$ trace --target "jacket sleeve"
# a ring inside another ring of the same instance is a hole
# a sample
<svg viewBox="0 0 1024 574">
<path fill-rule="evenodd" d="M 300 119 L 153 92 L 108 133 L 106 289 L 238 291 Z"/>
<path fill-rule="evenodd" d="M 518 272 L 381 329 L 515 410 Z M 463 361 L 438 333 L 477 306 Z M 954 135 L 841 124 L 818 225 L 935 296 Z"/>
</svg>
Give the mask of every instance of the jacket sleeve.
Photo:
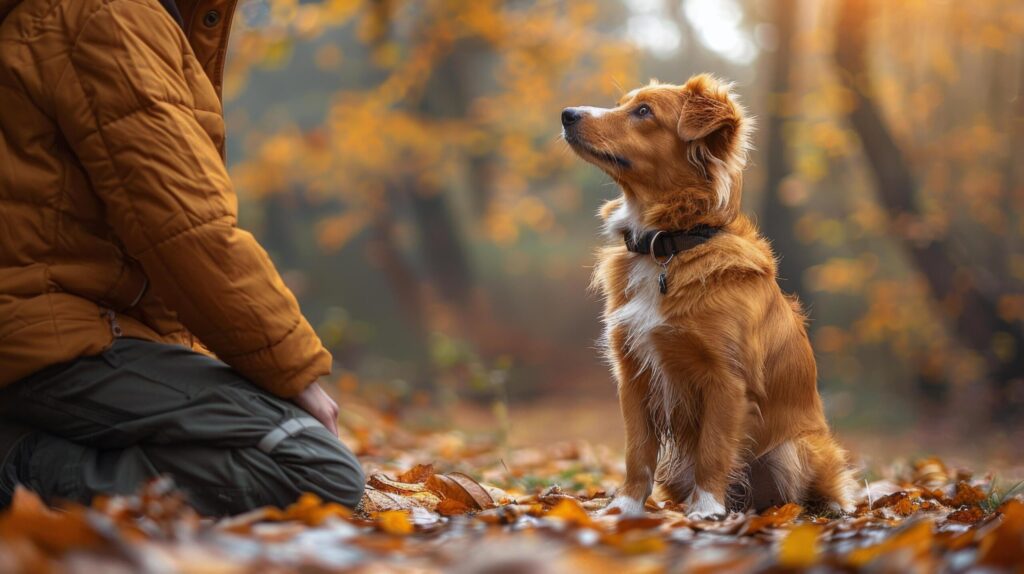
<svg viewBox="0 0 1024 574">
<path fill-rule="evenodd" d="M 331 359 L 266 254 L 251 234 L 237 228 L 237 199 L 213 135 L 222 140 L 223 126 L 219 99 L 188 46 L 183 33 L 155 2 L 143 0 L 110 0 L 86 19 L 73 38 L 69 65 L 53 90 L 54 112 L 64 134 L 105 207 L 109 223 L 131 257 L 140 261 L 156 293 L 178 314 L 182 323 L 219 357 L 262 388 L 282 397 L 292 397 L 330 369 Z"/>
</svg>

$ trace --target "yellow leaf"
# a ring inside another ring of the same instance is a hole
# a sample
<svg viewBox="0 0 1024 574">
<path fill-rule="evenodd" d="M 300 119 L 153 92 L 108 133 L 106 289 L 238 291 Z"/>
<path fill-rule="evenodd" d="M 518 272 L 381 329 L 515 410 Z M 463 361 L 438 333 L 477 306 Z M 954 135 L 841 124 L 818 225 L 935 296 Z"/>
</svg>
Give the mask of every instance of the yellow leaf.
<svg viewBox="0 0 1024 574">
<path fill-rule="evenodd" d="M 808 523 L 795 526 L 782 541 L 779 547 L 778 561 L 781 566 L 789 568 L 805 568 L 814 564 L 820 551 L 818 539 L 821 531 L 820 526 Z"/>
<path fill-rule="evenodd" d="M 891 536 L 881 543 L 864 548 L 857 549 L 847 554 L 847 563 L 855 567 L 863 567 L 878 557 L 896 551 L 904 551 L 911 552 L 914 556 L 918 556 L 930 550 L 933 539 L 932 522 L 927 520 L 922 520 Z"/>
<path fill-rule="evenodd" d="M 385 532 L 396 535 L 407 535 L 412 533 L 414 529 L 413 525 L 409 519 L 408 513 L 401 511 L 387 511 L 377 514 L 377 521 L 381 529 Z"/>
<path fill-rule="evenodd" d="M 578 502 L 567 498 L 562 500 L 549 511 L 545 516 L 559 518 L 571 524 L 584 527 L 593 525 L 590 517 Z"/>
</svg>

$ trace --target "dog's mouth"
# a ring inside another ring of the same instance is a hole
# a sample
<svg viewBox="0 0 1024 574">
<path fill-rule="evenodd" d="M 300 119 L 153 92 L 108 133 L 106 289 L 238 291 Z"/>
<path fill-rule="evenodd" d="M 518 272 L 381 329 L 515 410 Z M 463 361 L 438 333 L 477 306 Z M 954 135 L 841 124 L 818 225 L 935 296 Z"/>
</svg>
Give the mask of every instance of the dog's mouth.
<svg viewBox="0 0 1024 574">
<path fill-rule="evenodd" d="M 609 164 L 621 168 L 631 168 L 631 163 L 628 159 L 610 152 L 599 150 L 591 146 L 581 139 L 576 133 L 566 132 L 564 138 L 568 144 L 583 155 L 591 157 L 603 163 Z"/>
</svg>

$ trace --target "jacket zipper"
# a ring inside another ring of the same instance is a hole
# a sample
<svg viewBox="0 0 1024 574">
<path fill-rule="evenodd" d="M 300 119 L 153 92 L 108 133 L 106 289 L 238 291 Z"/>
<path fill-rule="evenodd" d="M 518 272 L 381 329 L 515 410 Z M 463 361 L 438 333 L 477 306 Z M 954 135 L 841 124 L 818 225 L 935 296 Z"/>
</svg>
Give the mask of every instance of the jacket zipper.
<svg viewBox="0 0 1024 574">
<path fill-rule="evenodd" d="M 119 338 L 123 336 L 123 331 L 117 319 L 115 311 L 108 309 L 101 309 L 101 315 L 106 316 L 109 322 L 111 331 L 114 338 Z"/>
</svg>

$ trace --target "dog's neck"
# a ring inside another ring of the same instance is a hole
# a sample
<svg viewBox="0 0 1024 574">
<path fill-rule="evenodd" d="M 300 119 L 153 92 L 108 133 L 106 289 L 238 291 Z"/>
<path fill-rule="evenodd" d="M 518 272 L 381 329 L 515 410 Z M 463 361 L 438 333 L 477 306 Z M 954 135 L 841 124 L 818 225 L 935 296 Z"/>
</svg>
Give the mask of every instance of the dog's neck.
<svg viewBox="0 0 1024 574">
<path fill-rule="evenodd" d="M 609 214 L 605 221 L 603 230 L 606 237 L 610 239 L 621 240 L 623 234 L 639 237 L 656 231 L 673 232 L 680 232 L 692 229 L 711 228 L 727 228 L 737 218 L 736 209 L 695 209 L 692 203 L 685 199 L 686 193 L 678 194 L 683 200 L 668 202 L 659 202 L 653 205 L 645 204 L 638 195 L 623 187 L 623 195 L 621 204 Z"/>
</svg>

